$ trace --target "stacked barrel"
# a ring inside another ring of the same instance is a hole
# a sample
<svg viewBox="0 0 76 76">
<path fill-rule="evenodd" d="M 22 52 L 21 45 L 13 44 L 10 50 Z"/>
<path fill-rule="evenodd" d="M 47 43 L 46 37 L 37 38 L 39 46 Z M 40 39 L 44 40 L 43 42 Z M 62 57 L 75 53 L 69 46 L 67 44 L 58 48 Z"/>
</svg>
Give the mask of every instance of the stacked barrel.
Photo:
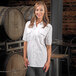
<svg viewBox="0 0 76 76">
<path fill-rule="evenodd" d="M 18 40 L 22 37 L 24 29 L 24 28 L 26 21 L 30 20 L 33 14 L 33 7 L 27 6 L 22 6 L 20 7 L 0 7 L 0 41 L 5 41 L 6 39 L 9 40 L 9 39 L 14 40 Z"/>
<path fill-rule="evenodd" d="M 25 24 L 27 21 L 31 20 L 31 19 L 33 15 L 33 11 L 34 13 L 33 7 L 29 6 L 22 6 L 12 7 L 8 7 L 0 6 L 0 44 L 7 42 L 14 42 L 22 40 L 22 38 L 24 30 Z M 24 67 L 24 62 L 22 52 L 18 52 L 21 50 L 19 50 L 15 53 L 11 53 L 11 52 L 8 54 L 3 54 L 3 55 L 1 54 L 6 52 L 6 47 L 7 48 L 5 44 L 4 45 L 0 47 L 0 52 L 4 50 L 5 50 L 5 52 L 0 53 L 0 61 L 3 60 L 3 63 L 0 63 L 2 65 L 5 67 L 6 75 L 9 76 L 25 76 L 26 71 L 25 70 L 27 69 L 23 69 Z M 3 58 L 5 55 L 6 57 L 3 59 Z"/>
</svg>

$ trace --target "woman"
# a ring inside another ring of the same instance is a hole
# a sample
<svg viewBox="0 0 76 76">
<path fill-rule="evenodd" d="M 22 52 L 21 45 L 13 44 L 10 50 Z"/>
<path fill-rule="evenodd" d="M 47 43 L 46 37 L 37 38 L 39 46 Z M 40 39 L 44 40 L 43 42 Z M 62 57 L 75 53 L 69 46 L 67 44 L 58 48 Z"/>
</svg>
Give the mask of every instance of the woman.
<svg viewBox="0 0 76 76">
<path fill-rule="evenodd" d="M 32 17 L 31 21 L 28 21 L 25 26 L 24 35 L 23 33 L 24 47 L 24 59 L 25 65 L 27 68 L 27 76 L 45 76 L 47 71 L 48 71 L 50 64 L 51 52 L 52 36 L 52 27 L 50 23 L 49 25 L 49 21 L 47 13 L 47 8 L 44 2 L 38 1 L 34 6 L 34 17 Z"/>
</svg>

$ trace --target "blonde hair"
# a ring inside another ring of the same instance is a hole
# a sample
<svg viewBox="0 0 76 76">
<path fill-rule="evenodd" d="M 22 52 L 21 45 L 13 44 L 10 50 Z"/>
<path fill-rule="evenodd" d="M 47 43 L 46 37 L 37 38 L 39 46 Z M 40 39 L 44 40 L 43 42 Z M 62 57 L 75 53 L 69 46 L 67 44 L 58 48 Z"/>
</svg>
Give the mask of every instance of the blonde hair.
<svg viewBox="0 0 76 76">
<path fill-rule="evenodd" d="M 36 19 L 35 11 L 37 7 L 37 6 L 42 5 L 43 5 L 45 9 L 43 10 L 45 10 L 43 18 L 43 21 L 44 27 L 47 26 L 48 22 L 49 24 L 49 20 L 47 12 L 48 12 L 47 9 L 47 8 L 44 2 L 42 1 L 37 1 L 35 5 L 34 6 L 34 15 L 31 20 L 29 27 L 33 27 L 34 23 L 34 22 L 37 18 Z"/>
</svg>

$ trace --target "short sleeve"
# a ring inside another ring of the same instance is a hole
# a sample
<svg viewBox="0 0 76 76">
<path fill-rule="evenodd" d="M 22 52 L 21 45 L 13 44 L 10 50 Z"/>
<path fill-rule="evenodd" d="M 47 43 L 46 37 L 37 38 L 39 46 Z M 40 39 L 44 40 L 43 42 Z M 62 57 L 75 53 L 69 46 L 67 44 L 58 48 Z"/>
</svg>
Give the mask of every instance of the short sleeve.
<svg viewBox="0 0 76 76">
<path fill-rule="evenodd" d="M 46 45 L 51 45 L 52 43 L 52 25 L 50 25 L 49 30 L 46 36 L 45 41 Z"/>
<path fill-rule="evenodd" d="M 22 40 L 27 41 L 26 34 L 27 36 L 27 28 L 29 24 L 29 20 L 25 25 L 23 36 Z"/>
</svg>

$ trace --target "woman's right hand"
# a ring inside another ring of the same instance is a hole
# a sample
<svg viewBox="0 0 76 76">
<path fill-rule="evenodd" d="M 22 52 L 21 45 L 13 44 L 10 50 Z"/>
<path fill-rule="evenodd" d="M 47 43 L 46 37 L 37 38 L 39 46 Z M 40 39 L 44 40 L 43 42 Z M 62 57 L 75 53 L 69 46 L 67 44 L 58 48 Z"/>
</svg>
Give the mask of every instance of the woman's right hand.
<svg viewBox="0 0 76 76">
<path fill-rule="evenodd" d="M 25 63 L 26 69 L 29 64 L 29 62 L 27 58 L 24 60 Z"/>
</svg>

